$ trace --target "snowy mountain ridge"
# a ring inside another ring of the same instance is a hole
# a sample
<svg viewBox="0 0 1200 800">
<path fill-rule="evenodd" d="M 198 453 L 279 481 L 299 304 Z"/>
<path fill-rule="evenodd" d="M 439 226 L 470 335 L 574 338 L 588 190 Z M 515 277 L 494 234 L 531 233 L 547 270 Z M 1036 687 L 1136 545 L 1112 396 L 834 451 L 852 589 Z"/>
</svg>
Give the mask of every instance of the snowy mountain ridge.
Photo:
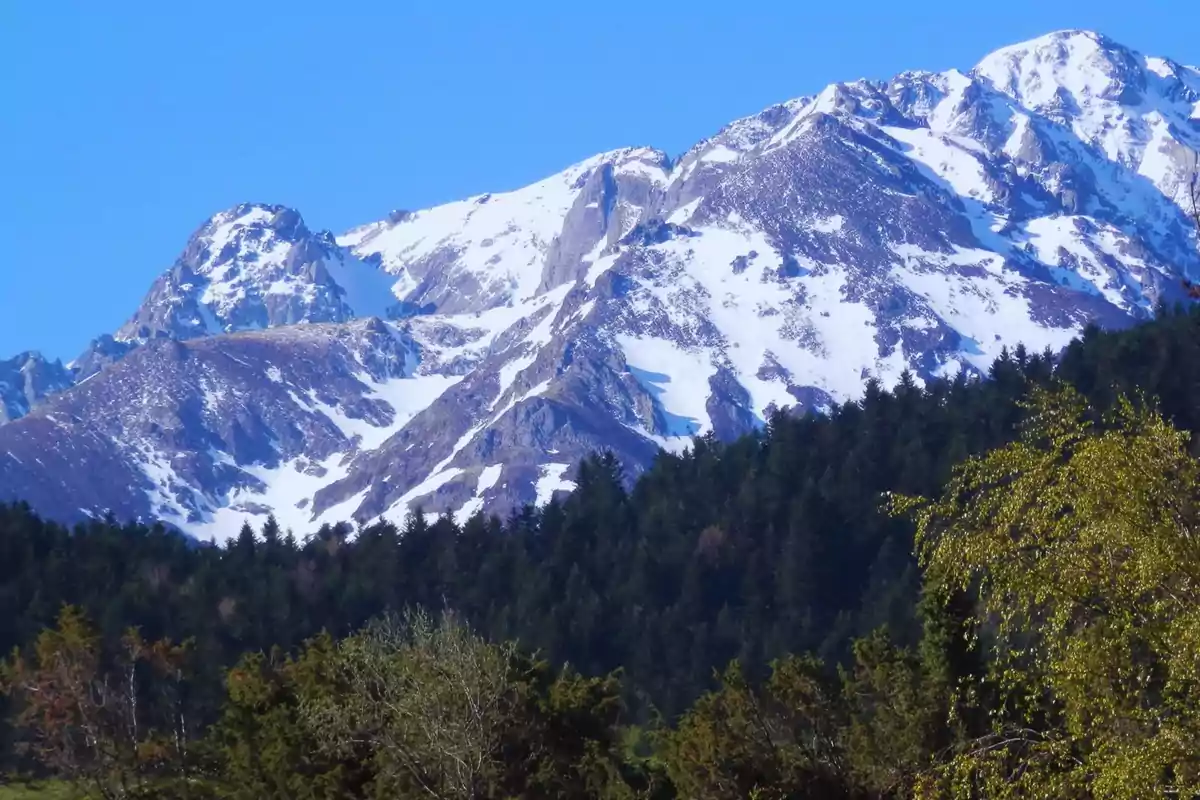
<svg viewBox="0 0 1200 800">
<path fill-rule="evenodd" d="M 179 339 L 307 322 L 341 322 L 360 317 L 385 315 L 400 299 L 391 294 L 392 280 L 339 247 L 330 233 L 311 233 L 297 211 L 280 206 L 244 204 L 213 216 L 194 234 L 176 264 L 155 282 L 142 306 L 114 336 L 117 341 L 140 342 L 154 335 L 168 335 Z"/>
<path fill-rule="evenodd" d="M 730 438 L 757 428 L 776 408 L 817 409 L 859 397 L 868 377 L 893 385 L 906 370 L 919 380 L 986 369 L 1005 347 L 1061 348 L 1090 321 L 1117 327 L 1148 316 L 1157 302 L 1180 296 L 1180 279 L 1200 276 L 1200 254 L 1180 197 L 1200 151 L 1200 71 L 1160 58 L 1143 56 L 1091 31 L 1063 31 L 996 51 L 968 72 L 904 73 L 889 81 L 840 83 L 732 123 L 674 160 L 651 148 L 627 148 L 594 156 L 527 187 L 387 217 L 337 236 L 310 231 L 296 211 L 279 206 L 244 204 L 206 221 L 121 330 L 99 339 L 71 366 L 75 389 L 12 406 L 22 418 L 0 427 L 0 487 L 65 520 L 110 511 L 126 517 L 161 518 L 195 535 L 223 538 L 271 513 L 300 534 L 326 522 L 404 518 L 409 512 L 503 513 L 570 488 L 577 461 L 596 449 L 612 449 L 634 476 L 663 448 L 680 450 L 699 434 Z M 102 464 L 106 481 L 88 480 Z"/>
</svg>

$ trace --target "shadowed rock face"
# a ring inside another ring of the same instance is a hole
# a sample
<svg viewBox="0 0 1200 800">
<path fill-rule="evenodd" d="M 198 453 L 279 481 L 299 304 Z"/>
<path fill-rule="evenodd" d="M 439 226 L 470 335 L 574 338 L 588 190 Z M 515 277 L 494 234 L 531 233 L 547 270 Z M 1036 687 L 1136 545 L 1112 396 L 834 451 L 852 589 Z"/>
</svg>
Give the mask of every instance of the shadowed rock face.
<svg viewBox="0 0 1200 800">
<path fill-rule="evenodd" d="M 695 434 L 730 439 L 756 429 L 775 411 L 816 412 L 859 397 L 869 378 L 891 386 L 907 371 L 918 381 L 986 369 L 1003 348 L 1059 349 L 1090 321 L 1118 327 L 1146 317 L 1159 299 L 1174 300 L 1182 277 L 1200 275 L 1195 237 L 1174 198 L 1200 145 L 1200 73 L 1164 59 L 1148 58 L 1089 32 L 1064 31 L 993 53 L 969 73 L 905 73 L 890 81 L 839 84 L 732 123 L 675 160 L 646 147 L 600 154 L 530 186 L 424 210 L 397 212 L 338 237 L 309 230 L 297 212 L 280 206 L 242 205 L 206 221 L 116 336 L 101 336 L 67 369 L 30 355 L 0 364 L 0 423 L 0 458 L 0 499 L 19 498 L 64 521 L 110 511 L 121 517 L 160 518 L 198 536 L 224 538 L 272 513 L 299 534 L 326 522 L 403 518 L 408 512 L 502 513 L 570 489 L 574 466 L 591 451 L 613 450 L 634 478 L 662 449 L 686 448 Z"/>
<path fill-rule="evenodd" d="M 138 342 L 117 340 L 111 334 L 104 334 L 91 341 L 87 348 L 70 366 L 74 382 L 81 382 L 93 376 L 106 366 L 118 361 L 138 346 Z M 165 334 L 161 334 L 156 338 L 169 338 Z"/>
<path fill-rule="evenodd" d="M 0 424 L 24 416 L 50 396 L 69 388 L 72 383 L 71 373 L 59 362 L 46 360 L 40 353 L 27 352 L 7 360 L 0 360 Z"/>
</svg>

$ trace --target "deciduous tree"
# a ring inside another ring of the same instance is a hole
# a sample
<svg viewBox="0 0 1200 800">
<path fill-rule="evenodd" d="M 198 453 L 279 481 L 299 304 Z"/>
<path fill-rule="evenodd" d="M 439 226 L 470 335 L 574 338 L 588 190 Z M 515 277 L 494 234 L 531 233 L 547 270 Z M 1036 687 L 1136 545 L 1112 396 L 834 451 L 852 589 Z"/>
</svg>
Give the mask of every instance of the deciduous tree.
<svg viewBox="0 0 1200 800">
<path fill-rule="evenodd" d="M 186 669 L 187 649 L 164 641 L 146 643 L 135 628 L 128 631 L 114 652 L 106 653 L 96 632 L 77 607 L 63 607 L 56 626 L 39 635 L 28 657 L 18 651 L 2 666 L 0 686 L 18 702 L 16 726 L 23 735 L 22 745 L 54 775 L 70 780 L 84 792 L 110 799 L 149 795 L 171 781 L 188 781 L 188 712 L 180 692 Z"/>
<path fill-rule="evenodd" d="M 1035 391 L 1021 440 L 961 464 L 941 497 L 929 503 L 899 499 L 896 511 L 915 511 L 918 524 L 917 546 L 932 587 L 947 596 L 967 590 L 978 598 L 973 624 L 994 658 L 990 678 L 999 694 L 991 733 L 963 747 L 930 790 L 959 797 L 1097 797 L 1106 798 L 1191 797 L 1200 792 L 1200 530 L 1200 466 L 1188 452 L 1188 435 L 1175 429 L 1148 404 L 1121 397 L 1112 413 L 1098 416 L 1075 391 L 1067 388 Z"/>
</svg>

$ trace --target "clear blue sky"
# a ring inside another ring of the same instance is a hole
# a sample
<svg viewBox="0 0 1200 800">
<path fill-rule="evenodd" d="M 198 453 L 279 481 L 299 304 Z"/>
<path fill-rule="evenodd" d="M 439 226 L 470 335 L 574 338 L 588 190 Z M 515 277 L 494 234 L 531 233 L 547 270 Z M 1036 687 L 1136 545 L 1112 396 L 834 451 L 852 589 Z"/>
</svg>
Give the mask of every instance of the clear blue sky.
<svg viewBox="0 0 1200 800">
<path fill-rule="evenodd" d="M 94 335 L 114 329 L 132 312 L 156 275 L 168 268 L 195 227 L 212 213 L 242 201 L 278 202 L 298 207 L 312 228 L 340 230 L 381 217 L 394 208 L 418 208 L 479 192 L 515 188 L 604 149 L 645 143 L 676 154 L 732 119 L 844 79 L 886 77 L 905 69 L 967 68 L 992 49 L 1063 27 L 1095 28 L 1138 50 L 1200 64 L 1200 14 L 1193 0 L 934 2 L 915 0 L 704 2 L 608 0 L 599 4 L 557 1 L 223 2 L 0 0 L 0 358 L 28 348 L 69 359 Z"/>
</svg>

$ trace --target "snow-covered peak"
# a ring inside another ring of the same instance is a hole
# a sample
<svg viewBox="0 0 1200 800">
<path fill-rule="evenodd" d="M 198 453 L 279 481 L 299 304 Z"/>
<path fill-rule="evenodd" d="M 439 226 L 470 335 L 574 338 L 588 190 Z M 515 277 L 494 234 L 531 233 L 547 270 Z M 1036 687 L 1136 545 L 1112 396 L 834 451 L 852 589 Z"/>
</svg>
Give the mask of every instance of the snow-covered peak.
<svg viewBox="0 0 1200 800">
<path fill-rule="evenodd" d="M 392 291 L 396 280 L 338 246 L 331 233 L 310 231 L 297 211 L 281 205 L 243 204 L 214 215 L 197 229 L 174 266 L 160 277 L 137 312 L 116 334 L 116 340 L 137 342 L 163 334 L 182 339 L 303 322 L 339 322 L 357 317 L 386 316 L 398 299 Z"/>
<path fill-rule="evenodd" d="M 312 236 L 298 211 L 283 206 L 253 203 L 245 203 L 215 214 L 193 234 L 183 258 L 193 261 L 196 274 L 208 275 L 235 261 L 251 264 L 262 264 L 281 257 L 292 244 Z"/>
<path fill-rule="evenodd" d="M 425 210 L 391 215 L 388 219 L 358 227 L 337 238 L 340 245 L 395 276 L 397 294 L 412 307 L 448 313 L 479 312 L 528 300 L 548 288 L 545 266 L 573 252 L 578 218 L 594 216 L 604 230 L 609 215 L 632 218 L 620 204 L 620 186 L 641 186 L 646 191 L 630 193 L 630 203 L 642 208 L 649 193 L 661 192 L 669 180 L 668 158 L 663 152 L 647 147 L 630 147 L 599 154 L 518 190 L 480 195 Z M 627 231 L 635 221 L 622 223 Z"/>
<path fill-rule="evenodd" d="M 1181 103 L 1183 110 L 1194 111 L 1200 88 L 1200 71 L 1165 58 L 1141 54 L 1097 32 L 1084 30 L 1062 30 L 1000 49 L 983 58 L 971 73 L 1030 108 L 1070 111 L 1069 100 L 1085 106 L 1089 101 L 1113 102 L 1144 111 Z M 1200 115 L 1184 114 L 1197 121 Z"/>
<path fill-rule="evenodd" d="M 1194 141 L 1200 136 L 1200 117 L 1196 105 L 1200 98 L 1200 76 L 1195 70 L 1162 58 L 1146 56 L 1117 43 L 1100 33 L 1069 29 L 995 51 L 979 63 L 971 73 L 1027 107 L 1057 121 L 1076 126 L 1076 132 L 1089 137 L 1102 146 L 1111 142 L 1112 134 L 1137 136 L 1145 132 L 1131 129 L 1131 119 L 1161 120 L 1181 126 L 1181 135 Z M 1120 155 L 1105 148 L 1110 157 Z"/>
<path fill-rule="evenodd" d="M 669 157 L 662 151 L 648 147 L 638 147 L 616 151 L 610 155 L 615 174 L 621 175 L 640 176 L 656 184 L 664 185 L 669 181 L 670 171 L 668 167 Z"/>
<path fill-rule="evenodd" d="M 739 153 L 748 151 L 764 142 L 793 120 L 802 110 L 811 105 L 812 97 L 800 97 L 772 106 L 756 114 L 736 120 L 723 128 L 714 136 L 696 145 L 691 152 L 697 152 L 720 148 L 726 148 Z"/>
<path fill-rule="evenodd" d="M 233 226 L 244 227 L 256 225 L 273 227 L 279 229 L 294 227 L 296 223 L 303 224 L 298 212 L 284 205 L 250 202 L 239 204 L 215 214 L 198 229 L 198 233 L 208 233 L 227 227 L 231 230 Z"/>
<path fill-rule="evenodd" d="M 1084 30 L 1063 30 L 1000 49 L 982 59 L 974 70 L 975 74 L 989 81 L 998 89 L 1030 107 L 1044 108 L 1062 105 L 1067 97 L 1079 99 L 1095 98 L 1118 100 L 1128 91 L 1137 91 L 1140 74 L 1137 54 L 1098 33 Z"/>
<path fill-rule="evenodd" d="M 982 60 L 972 74 L 1038 116 L 1065 127 L 1085 143 L 1100 150 L 1107 159 L 1151 181 L 1162 193 L 1174 198 L 1193 166 L 1196 150 L 1200 148 L 1200 78 L 1194 70 L 1161 58 L 1147 57 L 1093 31 L 1064 30 L 998 50 Z"/>
</svg>

